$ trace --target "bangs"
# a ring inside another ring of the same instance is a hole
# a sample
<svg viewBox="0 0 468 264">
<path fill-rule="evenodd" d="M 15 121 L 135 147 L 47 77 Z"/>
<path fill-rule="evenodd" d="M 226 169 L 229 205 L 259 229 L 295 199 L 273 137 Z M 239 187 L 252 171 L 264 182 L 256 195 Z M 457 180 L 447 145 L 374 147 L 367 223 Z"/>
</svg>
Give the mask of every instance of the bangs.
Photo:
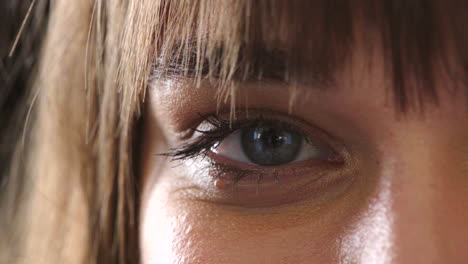
<svg viewBox="0 0 468 264">
<path fill-rule="evenodd" d="M 367 45 L 364 49 L 379 45 L 378 50 L 382 52 L 385 73 L 388 77 L 396 108 L 403 113 L 413 107 L 421 107 L 425 101 L 438 104 L 438 92 L 435 79 L 441 73 L 451 79 L 455 85 L 447 85 L 446 89 L 456 86 L 452 93 L 461 86 L 467 95 L 466 77 L 468 69 L 468 37 L 467 30 L 468 1 L 398 0 L 389 1 L 353 0 L 330 1 L 326 0 L 310 1 L 255 0 L 197 1 L 165 1 L 160 8 L 162 21 L 156 33 L 157 53 L 154 57 L 154 78 L 173 78 L 179 76 L 194 78 L 199 86 L 201 79 L 215 81 L 219 91 L 218 96 L 225 100 L 233 96 L 241 81 L 270 80 L 286 82 L 294 92 L 297 84 L 306 83 L 318 88 L 333 87 L 336 74 L 347 65 L 358 41 Z"/>
</svg>

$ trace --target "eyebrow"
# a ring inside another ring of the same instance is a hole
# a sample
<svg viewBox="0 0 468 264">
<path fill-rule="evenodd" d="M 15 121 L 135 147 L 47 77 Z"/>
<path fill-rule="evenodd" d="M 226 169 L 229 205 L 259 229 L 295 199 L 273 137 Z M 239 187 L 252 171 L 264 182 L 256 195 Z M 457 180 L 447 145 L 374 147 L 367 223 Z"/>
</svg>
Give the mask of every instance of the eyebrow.
<svg viewBox="0 0 468 264">
<path fill-rule="evenodd" d="M 170 59 L 159 58 L 153 63 L 152 74 L 149 79 L 150 81 L 154 79 L 169 79 L 186 78 L 195 80 L 198 77 L 202 79 L 207 78 L 211 78 L 217 80 L 240 82 L 253 82 L 278 83 L 282 84 L 286 87 L 293 85 L 297 86 L 318 87 L 322 88 L 332 86 L 335 81 L 334 69 L 311 69 L 308 64 L 312 65 L 311 59 L 307 60 L 305 56 L 295 57 L 291 53 L 279 48 L 262 45 L 244 45 L 239 48 L 239 55 L 236 59 L 234 64 L 228 65 L 222 65 L 226 55 L 226 46 L 220 45 L 211 50 L 210 57 L 199 55 L 195 44 L 189 45 L 185 45 L 189 48 L 182 48 L 182 43 L 177 43 L 168 51 L 164 52 L 162 56 Z M 230 70 L 222 67 L 233 67 L 233 73 L 228 79 L 223 75 L 223 71 Z M 197 62 L 197 58 L 203 57 L 201 62 Z"/>
</svg>

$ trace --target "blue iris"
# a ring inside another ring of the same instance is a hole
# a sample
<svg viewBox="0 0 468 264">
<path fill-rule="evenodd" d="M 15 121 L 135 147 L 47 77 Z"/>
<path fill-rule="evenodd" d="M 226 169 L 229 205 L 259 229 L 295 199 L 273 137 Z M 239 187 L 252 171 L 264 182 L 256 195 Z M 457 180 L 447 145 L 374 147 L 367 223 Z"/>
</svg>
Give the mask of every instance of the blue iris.
<svg viewBox="0 0 468 264">
<path fill-rule="evenodd" d="M 294 161 L 298 155 L 302 145 L 302 136 L 295 132 L 285 129 L 267 125 L 242 129 L 241 134 L 241 142 L 244 153 L 250 160 L 254 164 L 266 166 L 275 166 L 280 165 Z"/>
</svg>

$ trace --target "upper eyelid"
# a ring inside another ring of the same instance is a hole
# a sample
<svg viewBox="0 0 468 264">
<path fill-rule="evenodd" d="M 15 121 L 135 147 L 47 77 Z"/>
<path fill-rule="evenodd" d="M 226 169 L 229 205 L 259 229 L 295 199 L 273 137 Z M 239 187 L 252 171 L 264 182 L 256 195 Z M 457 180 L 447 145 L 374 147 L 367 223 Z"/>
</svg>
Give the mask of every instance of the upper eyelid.
<svg viewBox="0 0 468 264">
<path fill-rule="evenodd" d="M 249 120 L 237 120 L 233 121 L 235 125 L 231 127 L 230 131 L 231 133 L 243 128 L 250 127 L 256 125 L 261 125 L 266 124 L 280 127 L 280 128 L 289 130 L 299 134 L 304 137 L 306 143 L 311 143 L 311 139 L 304 130 L 287 122 L 279 120 L 275 120 L 271 118 L 266 118 L 265 116 L 261 115 L 259 117 Z M 229 120 L 222 120 L 225 122 L 229 122 Z"/>
<path fill-rule="evenodd" d="M 255 125 L 261 125 L 265 124 L 278 126 L 282 128 L 286 128 L 294 131 L 303 134 L 303 131 L 295 126 L 288 123 L 284 121 L 279 120 L 275 120 L 271 118 L 266 118 L 265 116 L 261 115 L 255 118 L 250 119 L 246 118 L 247 119 L 242 119 L 230 120 L 222 118 L 216 115 L 210 116 L 214 118 L 220 122 L 214 126 L 222 125 L 227 126 L 229 125 L 230 131 L 234 131 L 240 128 L 249 127 Z M 191 128 L 195 131 L 200 132 L 208 132 L 206 131 L 201 131 L 197 128 Z M 209 121 L 210 124 L 213 124 L 210 118 L 202 121 Z"/>
</svg>

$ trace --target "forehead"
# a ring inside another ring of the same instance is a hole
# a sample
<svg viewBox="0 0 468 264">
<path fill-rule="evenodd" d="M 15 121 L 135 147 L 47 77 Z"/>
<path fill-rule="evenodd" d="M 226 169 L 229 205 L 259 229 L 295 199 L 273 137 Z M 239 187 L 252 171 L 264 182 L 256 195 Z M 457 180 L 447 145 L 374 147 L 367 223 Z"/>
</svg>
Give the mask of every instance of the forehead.
<svg viewBox="0 0 468 264">
<path fill-rule="evenodd" d="M 199 76 L 210 76 L 228 83 L 234 79 L 263 78 L 270 74 L 289 83 L 315 82 L 320 87 L 333 86 L 337 73 L 354 67 L 356 57 L 367 58 L 369 62 L 378 62 L 385 78 L 389 80 L 387 87 L 392 93 L 395 105 L 404 111 L 413 104 L 426 101 L 437 102 L 439 90 L 447 87 L 434 85 L 440 74 L 453 77 L 453 86 L 467 94 L 466 82 L 468 53 L 465 48 L 468 41 L 462 25 L 467 25 L 465 17 L 468 12 L 468 4 L 463 4 L 458 1 L 447 1 L 442 5 L 436 1 L 279 1 L 213 1 L 173 2 L 168 7 L 168 14 L 162 48 L 160 69 L 168 68 L 180 73 L 194 73 Z"/>
</svg>

